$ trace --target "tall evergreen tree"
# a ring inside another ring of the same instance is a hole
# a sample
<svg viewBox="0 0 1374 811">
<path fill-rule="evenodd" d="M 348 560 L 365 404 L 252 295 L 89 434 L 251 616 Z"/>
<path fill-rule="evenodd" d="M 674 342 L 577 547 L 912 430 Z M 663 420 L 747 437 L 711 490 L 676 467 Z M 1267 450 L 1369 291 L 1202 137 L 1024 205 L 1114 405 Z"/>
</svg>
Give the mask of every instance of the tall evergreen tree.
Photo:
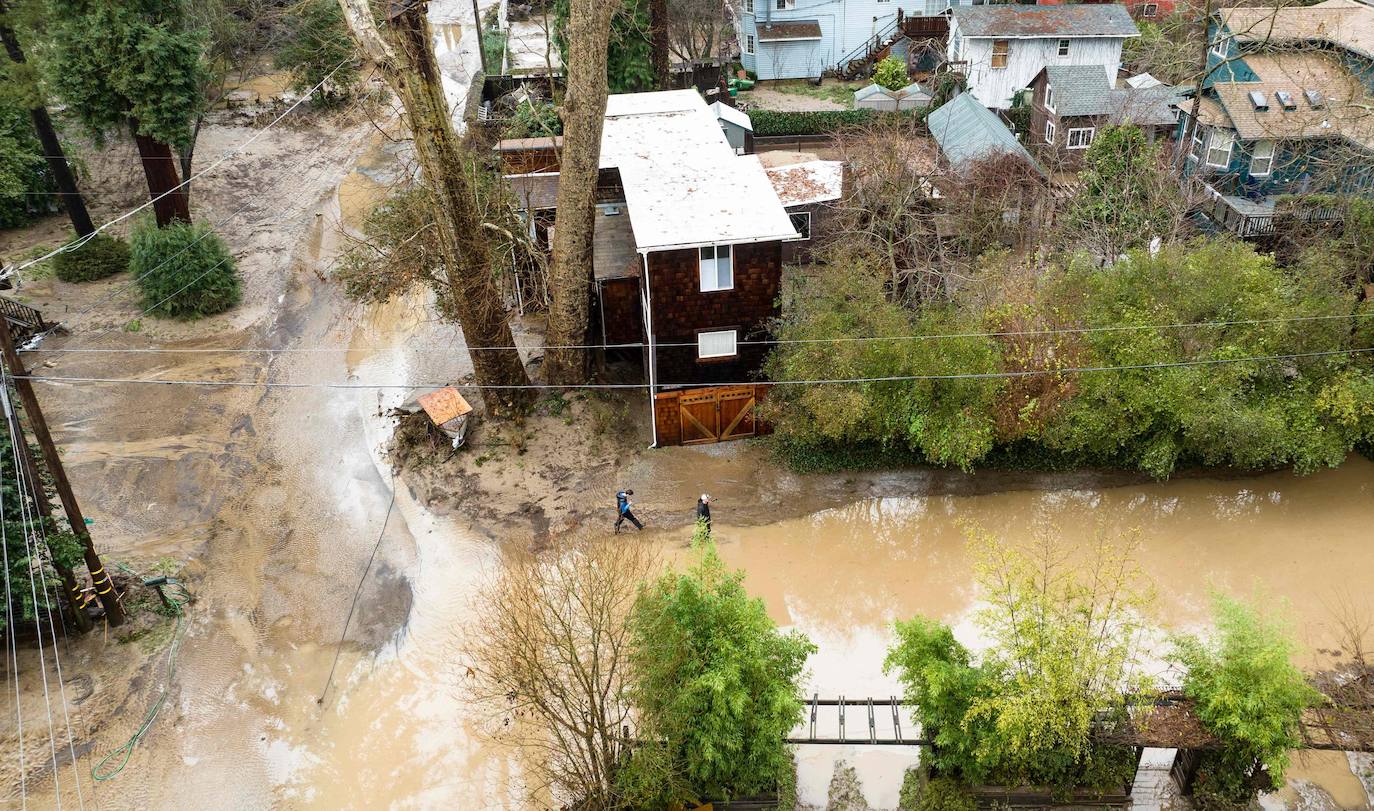
<svg viewBox="0 0 1374 811">
<path fill-rule="evenodd" d="M 181 184 L 174 152 L 190 150 L 193 124 L 203 104 L 205 32 L 191 26 L 186 0 L 49 0 L 49 24 L 53 42 L 52 86 L 97 139 L 125 125 L 130 129 L 138 147 L 158 223 L 162 227 L 177 219 L 190 222 L 188 191 Z"/>
</svg>

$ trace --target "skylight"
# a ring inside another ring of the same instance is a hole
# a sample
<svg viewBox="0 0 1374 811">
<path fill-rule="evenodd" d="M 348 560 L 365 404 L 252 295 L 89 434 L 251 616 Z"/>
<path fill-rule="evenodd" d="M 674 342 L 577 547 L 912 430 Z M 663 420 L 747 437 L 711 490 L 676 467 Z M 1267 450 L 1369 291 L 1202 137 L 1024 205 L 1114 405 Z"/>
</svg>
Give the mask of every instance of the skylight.
<svg viewBox="0 0 1374 811">
<path fill-rule="evenodd" d="M 1306 89 L 1303 91 L 1306 99 L 1313 109 L 1320 109 L 1324 107 L 1324 99 L 1320 90 L 1314 89 Z"/>
<path fill-rule="evenodd" d="M 1260 91 L 1256 90 L 1252 90 L 1247 94 L 1255 110 L 1268 110 L 1268 104 L 1265 95 Z"/>
<path fill-rule="evenodd" d="M 1275 96 L 1284 110 L 1296 110 L 1296 103 L 1291 93 L 1284 90 L 1276 90 Z"/>
</svg>

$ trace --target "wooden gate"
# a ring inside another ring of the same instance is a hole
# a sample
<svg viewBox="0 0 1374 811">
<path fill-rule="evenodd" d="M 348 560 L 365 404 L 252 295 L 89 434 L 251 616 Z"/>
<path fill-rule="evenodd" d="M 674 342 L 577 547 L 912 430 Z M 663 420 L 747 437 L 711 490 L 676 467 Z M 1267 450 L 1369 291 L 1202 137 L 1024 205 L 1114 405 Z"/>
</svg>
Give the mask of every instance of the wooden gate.
<svg viewBox="0 0 1374 811">
<path fill-rule="evenodd" d="M 656 398 L 658 440 L 661 445 L 686 445 L 705 444 L 749 437 L 766 432 L 766 428 L 759 424 L 756 415 L 757 404 L 767 386 L 747 385 L 697 388 L 659 394 Z"/>
</svg>

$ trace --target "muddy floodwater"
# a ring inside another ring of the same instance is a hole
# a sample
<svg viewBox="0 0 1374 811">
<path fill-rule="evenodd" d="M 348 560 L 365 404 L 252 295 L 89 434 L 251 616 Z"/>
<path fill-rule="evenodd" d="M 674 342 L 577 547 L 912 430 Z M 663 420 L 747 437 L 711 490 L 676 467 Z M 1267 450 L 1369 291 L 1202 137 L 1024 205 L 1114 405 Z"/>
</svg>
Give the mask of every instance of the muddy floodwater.
<svg viewBox="0 0 1374 811">
<path fill-rule="evenodd" d="M 1157 590 L 1155 617 L 1167 630 L 1191 631 L 1208 622 L 1210 589 L 1286 601 L 1308 661 L 1316 664 L 1339 640 L 1333 612 L 1352 602 L 1368 612 L 1374 575 L 1374 463 L 1353 457 L 1344 467 L 1306 477 L 1283 474 L 1232 480 L 1194 480 L 1099 490 L 1021 491 L 979 496 L 909 496 L 866 499 L 775 524 L 747 527 L 731 525 L 731 509 L 746 513 L 749 505 L 716 504 L 714 516 L 720 551 L 726 562 L 747 571 L 746 587 L 764 600 L 777 623 L 804 631 L 820 648 L 810 662 L 810 693 L 851 697 L 888 696 L 900 692 L 895 680 L 881 671 L 893 620 L 919 613 L 952 623 L 963 642 L 978 644 L 969 618 L 976 601 L 963 525 L 970 521 L 1006 540 L 1020 540 L 1048 530 L 1075 544 L 1091 543 L 1097 536 L 1139 535 L 1139 560 Z M 801 787 L 804 800 L 822 804 L 835 756 L 857 764 L 871 805 L 892 808 L 909 755 L 885 747 L 802 747 Z M 1299 757 L 1291 777 L 1321 785 L 1344 808 L 1361 808 L 1371 801 L 1341 754 Z M 671 558 L 687 558 L 685 529 L 660 536 Z M 850 717 L 850 734 L 865 735 L 867 719 Z"/>
</svg>

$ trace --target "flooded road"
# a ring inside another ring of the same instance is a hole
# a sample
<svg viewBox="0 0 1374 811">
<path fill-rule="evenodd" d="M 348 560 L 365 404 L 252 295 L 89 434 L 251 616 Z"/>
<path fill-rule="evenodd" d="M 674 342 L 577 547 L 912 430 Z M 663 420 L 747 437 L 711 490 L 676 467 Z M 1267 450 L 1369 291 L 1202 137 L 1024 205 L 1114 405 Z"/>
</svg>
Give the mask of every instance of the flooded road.
<svg viewBox="0 0 1374 811">
<path fill-rule="evenodd" d="M 820 648 L 810 662 L 810 689 L 824 696 L 887 696 L 901 691 L 893 678 L 881 673 L 892 621 L 919 613 L 949 622 L 965 644 L 978 645 L 970 620 L 977 596 L 965 547 L 964 522 L 972 522 L 1002 539 L 1023 540 L 1038 532 L 1051 532 L 1075 545 L 1138 533 L 1138 558 L 1157 591 L 1153 617 L 1168 631 L 1195 631 L 1209 621 L 1209 592 L 1214 589 L 1287 601 L 1308 663 L 1321 663 L 1319 651 L 1336 647 L 1340 638 L 1333 611 L 1352 602 L 1371 616 L 1374 569 L 1374 462 L 1353 456 L 1344 467 L 1301 478 L 1285 473 L 1235 480 L 1194 480 L 1099 490 L 1021 491 L 987 495 L 873 498 L 762 527 L 731 526 L 729 508 L 718 506 L 714 516 L 720 552 L 727 563 L 745 570 L 748 590 L 763 599 L 777 623 L 804 631 Z M 1299 760 L 1291 776 L 1314 781 L 1336 796 L 1342 807 L 1359 808 L 1369 801 L 1342 755 L 1323 754 Z M 881 747 L 852 747 L 843 755 L 858 764 L 871 804 L 890 808 L 901 780 L 900 758 Z M 813 802 L 823 800 L 834 750 L 808 746 L 802 750 L 804 798 Z M 679 558 L 685 557 L 685 529 L 660 539 Z"/>
</svg>

